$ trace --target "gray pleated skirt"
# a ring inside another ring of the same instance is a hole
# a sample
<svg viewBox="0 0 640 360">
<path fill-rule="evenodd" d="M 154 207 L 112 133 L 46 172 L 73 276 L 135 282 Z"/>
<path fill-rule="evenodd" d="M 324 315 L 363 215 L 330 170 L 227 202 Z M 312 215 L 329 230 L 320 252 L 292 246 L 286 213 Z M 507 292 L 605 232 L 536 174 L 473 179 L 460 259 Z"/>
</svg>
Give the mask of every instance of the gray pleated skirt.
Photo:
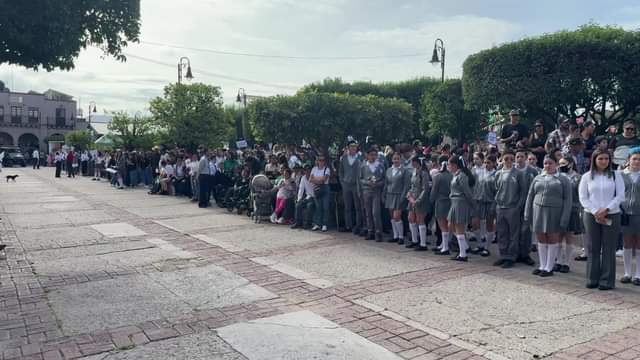
<svg viewBox="0 0 640 360">
<path fill-rule="evenodd" d="M 562 207 L 553 207 L 541 206 L 534 204 L 533 207 L 532 230 L 535 233 L 559 233 L 565 230 L 560 228 L 560 223 L 562 212 Z"/>
<path fill-rule="evenodd" d="M 490 218 L 490 217 L 495 218 L 496 216 L 496 202 L 487 202 L 477 201 L 474 209 L 474 213 L 473 217 L 482 220 L 486 220 Z"/>
<path fill-rule="evenodd" d="M 386 209 L 400 210 L 404 204 L 403 203 L 405 199 L 403 198 L 402 194 L 393 194 L 387 193 L 384 200 L 385 202 L 384 204 Z"/>
<path fill-rule="evenodd" d="M 451 200 L 449 199 L 442 199 L 435 201 L 435 210 L 434 215 L 436 219 L 440 219 L 447 218 L 451 207 Z"/>
<path fill-rule="evenodd" d="M 568 226 L 567 231 L 574 234 L 580 234 L 584 233 L 584 223 L 582 219 L 582 215 L 583 211 L 582 208 L 573 207 L 572 209 Z"/>
<path fill-rule="evenodd" d="M 623 234 L 634 235 L 640 235 L 640 215 L 629 215 L 630 221 L 628 226 L 622 226 L 622 230 Z"/>
<path fill-rule="evenodd" d="M 451 199 L 451 206 L 447 217 L 448 223 L 468 225 L 471 220 L 473 212 L 473 205 L 466 200 L 462 199 Z"/>
</svg>

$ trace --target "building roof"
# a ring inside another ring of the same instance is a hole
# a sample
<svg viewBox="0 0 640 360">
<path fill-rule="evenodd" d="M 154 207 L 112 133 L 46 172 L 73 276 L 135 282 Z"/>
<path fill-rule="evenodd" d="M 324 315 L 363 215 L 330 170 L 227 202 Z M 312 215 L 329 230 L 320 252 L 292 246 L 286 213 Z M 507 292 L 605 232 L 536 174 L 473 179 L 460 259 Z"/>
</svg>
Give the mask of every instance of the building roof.
<svg viewBox="0 0 640 360">
<path fill-rule="evenodd" d="M 105 135 L 109 133 L 111 133 L 110 132 L 108 128 L 109 123 L 105 123 L 91 122 L 90 127 L 93 131 L 99 135 Z"/>
</svg>

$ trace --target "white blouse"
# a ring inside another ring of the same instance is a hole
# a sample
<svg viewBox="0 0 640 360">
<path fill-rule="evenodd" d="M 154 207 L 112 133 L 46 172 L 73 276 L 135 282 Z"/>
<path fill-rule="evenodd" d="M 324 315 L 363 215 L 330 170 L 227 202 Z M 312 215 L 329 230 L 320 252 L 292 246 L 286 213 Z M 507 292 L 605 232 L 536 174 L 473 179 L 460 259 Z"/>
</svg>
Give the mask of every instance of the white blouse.
<svg viewBox="0 0 640 360">
<path fill-rule="evenodd" d="M 605 175 L 595 174 L 592 180 L 591 172 L 587 172 L 581 178 L 579 186 L 579 199 L 585 211 L 593 215 L 601 208 L 608 208 L 610 214 L 620 213 L 620 204 L 624 201 L 625 193 L 625 189 L 624 182 L 620 173 L 615 172 L 615 183 L 614 179 Z"/>
</svg>

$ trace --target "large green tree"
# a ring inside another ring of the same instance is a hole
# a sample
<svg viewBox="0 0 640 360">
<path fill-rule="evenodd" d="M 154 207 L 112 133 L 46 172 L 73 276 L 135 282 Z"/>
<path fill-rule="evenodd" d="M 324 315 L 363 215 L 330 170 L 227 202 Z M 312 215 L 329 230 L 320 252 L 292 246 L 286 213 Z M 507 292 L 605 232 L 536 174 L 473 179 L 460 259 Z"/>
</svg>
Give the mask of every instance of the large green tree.
<svg viewBox="0 0 640 360">
<path fill-rule="evenodd" d="M 107 128 L 113 133 L 116 145 L 124 147 L 128 150 L 139 149 L 148 149 L 153 146 L 156 136 L 156 128 L 152 118 L 144 116 L 132 116 L 122 110 L 114 114 Z"/>
<path fill-rule="evenodd" d="M 26 1 L 0 0 L 0 54 L 0 64 L 5 63 L 14 64 L 37 70 L 40 66 L 49 71 L 57 68 L 66 70 L 74 68 L 74 62 L 81 50 L 89 46 L 99 46 L 105 53 L 122 61 L 126 59 L 121 50 L 130 42 L 137 42 L 140 31 L 140 0 L 32 0 Z"/>
<path fill-rule="evenodd" d="M 371 134 L 379 143 L 388 143 L 398 139 L 406 139 L 412 136 L 412 118 L 413 114 L 411 106 L 403 100 L 383 98 L 371 95 L 367 96 L 359 96 L 334 93 L 302 92 L 294 96 L 279 96 L 255 100 L 248 108 L 250 123 L 258 139 L 266 141 L 290 144 L 299 144 L 303 139 L 318 148 L 325 150 L 334 143 L 342 144 L 348 135 L 362 139 Z"/>
<path fill-rule="evenodd" d="M 436 135 L 445 134 L 453 138 L 458 139 L 460 143 L 473 139 L 480 129 L 480 113 L 471 111 L 465 109 L 462 93 L 462 82 L 458 78 L 446 81 L 440 85 L 432 92 L 425 94 L 423 111 L 425 118 L 423 125 L 429 135 Z"/>
<path fill-rule="evenodd" d="M 84 130 L 78 130 L 67 133 L 65 137 L 65 144 L 73 147 L 77 150 L 82 151 L 88 149 L 93 142 L 93 138 L 92 134 L 88 131 Z"/>
<path fill-rule="evenodd" d="M 603 127 L 636 114 L 640 109 L 640 54 L 640 31 L 629 31 L 615 27 L 588 24 L 574 31 L 563 31 L 510 43 L 480 52 L 467 58 L 463 66 L 463 93 L 467 107 L 484 111 L 499 106 L 506 109 L 516 107 L 525 109 L 532 114 L 554 120 L 561 114 L 573 119 L 587 114 L 598 120 Z"/>
<path fill-rule="evenodd" d="M 153 99 L 150 104 L 150 111 L 158 127 L 166 136 L 166 141 L 170 144 L 195 150 L 199 144 L 210 146 L 219 146 L 227 140 L 234 129 L 229 117 L 224 117 L 223 101 L 220 88 L 200 83 L 193 84 L 171 84 L 165 87 L 164 96 Z"/>
</svg>

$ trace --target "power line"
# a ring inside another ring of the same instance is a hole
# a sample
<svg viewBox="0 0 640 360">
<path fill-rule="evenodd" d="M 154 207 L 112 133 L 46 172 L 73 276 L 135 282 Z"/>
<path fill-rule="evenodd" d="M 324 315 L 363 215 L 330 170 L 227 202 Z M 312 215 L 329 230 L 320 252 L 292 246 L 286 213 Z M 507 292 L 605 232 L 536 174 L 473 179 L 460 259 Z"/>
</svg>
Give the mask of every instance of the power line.
<svg viewBox="0 0 640 360">
<path fill-rule="evenodd" d="M 240 56 L 249 57 L 278 59 L 299 60 L 330 60 L 334 61 L 363 60 L 397 59 L 405 58 L 424 57 L 430 56 L 430 54 L 424 53 L 405 54 L 395 55 L 365 56 L 301 56 L 279 55 L 263 54 L 227 51 L 203 48 L 199 48 L 176 45 L 147 41 L 140 41 L 141 44 L 163 47 L 187 50 L 213 53 L 221 55 Z"/>
<path fill-rule="evenodd" d="M 206 75 L 211 77 L 220 78 L 228 80 L 259 85 L 290 90 L 298 90 L 300 87 L 278 84 L 265 82 L 249 79 L 230 76 L 222 74 L 209 72 L 198 69 L 194 67 L 194 71 L 198 74 Z M 125 53 L 125 56 L 129 57 L 154 64 L 172 68 L 176 68 L 177 64 L 171 64 L 148 58 L 136 55 Z"/>
</svg>

